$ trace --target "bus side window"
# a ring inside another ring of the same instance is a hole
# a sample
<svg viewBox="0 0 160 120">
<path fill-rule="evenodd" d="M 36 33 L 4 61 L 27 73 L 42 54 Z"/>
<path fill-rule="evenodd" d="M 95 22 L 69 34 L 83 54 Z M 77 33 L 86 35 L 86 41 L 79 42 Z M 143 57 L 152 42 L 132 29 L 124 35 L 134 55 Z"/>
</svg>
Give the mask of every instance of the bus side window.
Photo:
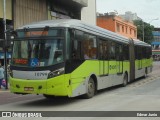
<svg viewBox="0 0 160 120">
<path fill-rule="evenodd" d="M 123 60 L 129 60 L 129 46 L 128 45 L 124 45 L 123 48 Z"/>
<path fill-rule="evenodd" d="M 72 44 L 72 59 L 73 59 L 76 60 L 74 59 L 81 60 L 82 58 L 82 44 L 83 36 L 83 32 L 78 30 L 75 30 L 75 35 L 73 40 L 71 41 L 73 41 Z"/>
<path fill-rule="evenodd" d="M 108 41 L 103 39 L 100 39 L 99 42 L 99 59 L 102 60 L 108 60 Z"/>
<path fill-rule="evenodd" d="M 121 49 L 123 49 L 121 44 L 118 44 L 117 42 L 116 47 L 116 60 L 120 61 L 118 60 L 122 61 L 123 59 L 123 50 Z"/>
<path fill-rule="evenodd" d="M 85 33 L 84 35 L 84 39 L 82 43 L 83 43 L 82 47 L 83 46 L 82 52 L 83 51 L 82 53 L 84 54 L 84 59 L 96 59 L 97 57 L 97 45 L 96 36 L 95 36 Z"/>
<path fill-rule="evenodd" d="M 137 53 L 138 57 L 137 55 L 138 60 L 142 59 L 142 47 L 141 46 L 137 46 Z"/>
<path fill-rule="evenodd" d="M 151 58 L 152 54 L 152 50 L 151 47 L 147 47 L 146 50 L 146 54 L 147 52 L 146 57 L 147 59 Z"/>
<path fill-rule="evenodd" d="M 135 53 L 135 60 L 139 59 L 138 58 L 138 54 L 137 56 L 138 52 L 137 54 L 138 49 L 137 51 L 137 47 L 136 45 L 134 49 Z"/>
<path fill-rule="evenodd" d="M 146 50 L 147 52 L 146 47 L 142 47 L 142 57 L 144 60 L 147 56 L 146 57 L 147 53 Z"/>
<path fill-rule="evenodd" d="M 115 60 L 116 59 L 115 56 L 116 58 L 115 52 L 116 54 L 115 49 L 115 43 L 114 42 L 110 42 L 110 43 L 109 56 L 110 60 Z"/>
</svg>

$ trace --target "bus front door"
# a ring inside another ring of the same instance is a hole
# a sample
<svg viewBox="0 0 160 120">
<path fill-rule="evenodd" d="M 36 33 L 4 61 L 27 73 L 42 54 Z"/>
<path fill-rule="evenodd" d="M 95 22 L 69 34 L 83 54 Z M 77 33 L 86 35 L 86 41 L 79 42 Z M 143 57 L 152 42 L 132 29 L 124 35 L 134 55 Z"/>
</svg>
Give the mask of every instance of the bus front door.
<svg viewBox="0 0 160 120">
<path fill-rule="evenodd" d="M 99 41 L 99 57 L 100 61 L 99 62 L 99 66 L 100 80 L 99 85 L 101 89 L 103 88 L 110 87 L 109 77 L 108 76 L 109 72 L 109 68 L 108 55 L 108 41 L 101 39 Z"/>
<path fill-rule="evenodd" d="M 108 67 L 108 61 L 102 60 L 100 60 L 99 64 L 100 62 L 100 67 L 99 65 L 100 69 L 100 75 L 103 76 L 108 76 L 108 70 L 109 72 Z"/>
<path fill-rule="evenodd" d="M 100 64 L 99 62 L 100 66 L 99 65 L 100 69 L 99 67 L 100 72 L 100 75 L 103 76 L 107 76 L 109 71 L 108 62 L 108 41 L 104 40 L 100 40 L 99 43 L 100 55 L 99 53 L 100 57 Z"/>
<path fill-rule="evenodd" d="M 123 61 L 119 61 L 121 60 L 117 61 L 116 66 L 117 64 L 117 74 L 121 75 L 122 73 L 123 75 Z"/>
</svg>

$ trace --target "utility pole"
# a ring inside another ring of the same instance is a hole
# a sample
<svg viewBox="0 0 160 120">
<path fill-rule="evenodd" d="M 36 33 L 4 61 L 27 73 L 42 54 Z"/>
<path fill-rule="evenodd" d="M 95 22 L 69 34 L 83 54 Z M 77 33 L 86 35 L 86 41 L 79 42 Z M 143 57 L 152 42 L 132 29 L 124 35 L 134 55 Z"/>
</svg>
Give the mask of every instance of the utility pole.
<svg viewBox="0 0 160 120">
<path fill-rule="evenodd" d="M 149 25 L 152 21 L 156 20 L 159 20 L 159 18 L 155 18 L 155 19 L 150 20 Z"/>
<path fill-rule="evenodd" d="M 6 89 L 8 89 L 8 83 L 7 70 L 7 46 L 6 48 L 7 44 L 6 33 L 6 0 L 3 0 L 3 15 L 4 29 L 4 65 L 5 75 L 6 85 Z"/>
<path fill-rule="evenodd" d="M 142 29 L 143 39 L 143 43 L 144 41 L 145 31 L 144 28 L 145 30 L 145 25 L 143 24 L 145 24 L 143 20 L 142 21 L 142 25 L 143 31 Z M 159 20 L 159 18 L 154 18 L 156 19 L 151 19 L 149 23 L 150 25 L 151 22 L 155 20 Z"/>
</svg>

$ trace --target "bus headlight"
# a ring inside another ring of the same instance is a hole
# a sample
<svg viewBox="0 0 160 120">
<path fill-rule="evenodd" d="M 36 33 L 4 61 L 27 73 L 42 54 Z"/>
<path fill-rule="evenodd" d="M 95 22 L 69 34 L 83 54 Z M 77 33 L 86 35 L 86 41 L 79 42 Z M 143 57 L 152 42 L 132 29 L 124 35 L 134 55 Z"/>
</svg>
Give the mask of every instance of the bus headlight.
<svg viewBox="0 0 160 120">
<path fill-rule="evenodd" d="M 62 74 L 64 74 L 64 68 L 60 68 L 60 69 L 53 71 L 48 74 L 48 79 L 51 78 L 58 76 Z"/>
</svg>

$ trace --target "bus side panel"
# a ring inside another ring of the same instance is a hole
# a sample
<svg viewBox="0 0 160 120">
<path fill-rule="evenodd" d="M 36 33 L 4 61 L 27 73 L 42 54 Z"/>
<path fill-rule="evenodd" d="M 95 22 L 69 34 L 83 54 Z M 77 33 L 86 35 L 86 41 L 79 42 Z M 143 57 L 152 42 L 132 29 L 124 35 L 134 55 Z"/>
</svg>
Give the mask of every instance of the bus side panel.
<svg viewBox="0 0 160 120">
<path fill-rule="evenodd" d="M 127 72 L 128 74 L 128 82 L 130 82 L 130 78 L 129 80 L 130 76 L 130 62 L 128 61 L 123 61 L 123 73 Z"/>
<path fill-rule="evenodd" d="M 117 61 L 109 61 L 109 76 L 110 80 L 109 81 L 109 85 L 112 86 L 117 85 L 115 84 L 119 83 L 120 79 L 117 80 L 116 78 L 117 74 Z"/>
<path fill-rule="evenodd" d="M 83 94 L 85 94 L 87 90 L 86 87 L 88 83 L 88 80 L 90 76 L 91 75 L 93 74 L 97 76 L 99 75 L 99 61 L 97 60 L 87 60 L 84 62 L 77 68 L 71 73 L 71 83 L 72 93 L 72 97 L 77 96 Z"/>
<path fill-rule="evenodd" d="M 109 75 L 113 74 L 117 74 L 117 65 L 116 61 L 109 61 Z"/>
<path fill-rule="evenodd" d="M 152 72 L 152 59 L 150 58 L 151 59 L 146 59 L 136 60 L 135 63 L 135 78 L 137 78 L 141 77 L 145 75 L 145 71 L 148 75 L 148 73 Z"/>
<path fill-rule="evenodd" d="M 148 62 L 147 60 L 149 66 L 148 67 L 147 72 L 150 73 L 152 72 L 153 63 L 153 59 L 151 57 L 149 60 L 148 58 Z"/>
<path fill-rule="evenodd" d="M 142 68 L 142 66 L 143 60 L 135 60 L 135 79 L 139 78 L 140 77 L 144 76 L 145 72 L 145 68 Z"/>
<path fill-rule="evenodd" d="M 147 74 L 152 72 L 152 62 L 153 64 L 152 58 L 148 59 L 145 59 L 144 67 L 148 70 L 147 71 L 146 70 Z"/>
<path fill-rule="evenodd" d="M 87 60 L 77 68 L 71 73 L 71 78 L 80 78 L 87 77 L 92 73 L 97 74 L 95 75 L 99 75 L 99 61 L 97 60 Z"/>
<path fill-rule="evenodd" d="M 70 96 L 71 94 L 71 89 L 69 85 L 69 81 L 70 75 L 68 74 L 64 75 L 61 75 L 57 77 L 52 78 L 47 80 L 47 90 L 46 94 L 48 95 L 61 96 Z"/>
<path fill-rule="evenodd" d="M 72 92 L 71 97 L 73 97 L 84 94 L 87 92 L 87 87 L 86 87 L 88 80 L 88 78 L 72 78 L 71 81 L 71 88 Z"/>
</svg>

